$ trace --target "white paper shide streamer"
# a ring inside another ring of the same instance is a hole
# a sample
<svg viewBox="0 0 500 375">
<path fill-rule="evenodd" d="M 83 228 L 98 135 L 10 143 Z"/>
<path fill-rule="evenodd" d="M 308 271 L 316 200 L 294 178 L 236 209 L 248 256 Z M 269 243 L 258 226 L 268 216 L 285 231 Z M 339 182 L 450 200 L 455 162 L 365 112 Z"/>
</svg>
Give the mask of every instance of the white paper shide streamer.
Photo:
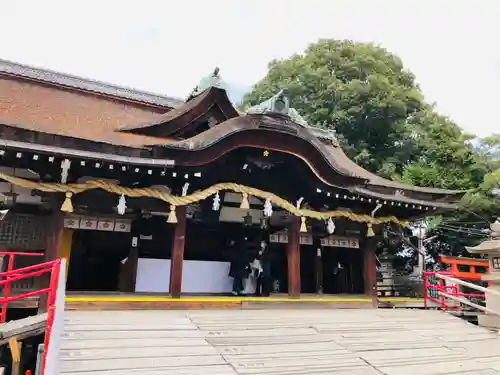
<svg viewBox="0 0 500 375">
<path fill-rule="evenodd" d="M 333 234 L 335 230 L 335 225 L 331 217 L 327 221 L 327 231 L 329 234 Z"/>
<path fill-rule="evenodd" d="M 126 205 L 126 199 L 124 195 L 125 194 L 122 194 L 119 199 L 117 207 L 117 211 L 120 215 L 124 215 L 126 211 L 127 206 Z"/>
<path fill-rule="evenodd" d="M 218 192 L 217 192 L 214 197 L 213 202 L 212 208 L 214 211 L 218 211 L 220 208 L 220 197 Z"/>
<path fill-rule="evenodd" d="M 71 161 L 67 159 L 64 159 L 61 163 L 61 183 L 66 184 L 70 167 L 71 167 Z"/>
<path fill-rule="evenodd" d="M 264 206 L 264 208 L 263 212 L 266 217 L 271 217 L 273 213 L 273 210 L 272 205 L 270 199 L 266 199 Z"/>
</svg>

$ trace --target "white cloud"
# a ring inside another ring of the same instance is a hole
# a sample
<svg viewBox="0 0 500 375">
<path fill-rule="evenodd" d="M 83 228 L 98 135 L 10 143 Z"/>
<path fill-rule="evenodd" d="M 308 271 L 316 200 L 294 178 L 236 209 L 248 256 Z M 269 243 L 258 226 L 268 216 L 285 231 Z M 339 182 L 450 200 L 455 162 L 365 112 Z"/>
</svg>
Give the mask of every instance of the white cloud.
<svg viewBox="0 0 500 375">
<path fill-rule="evenodd" d="M 500 33 L 500 4 L 491 0 L 464 1 L 440 0 L 422 0 L 418 2 L 392 0 L 353 0 L 349 1 L 317 0 L 300 1 L 268 0 L 237 1 L 223 0 L 186 0 L 182 2 L 146 0 L 140 2 L 109 0 L 105 1 L 89 0 L 80 2 L 57 0 L 27 0 L 3 4 L 0 16 L 0 57 L 92 78 L 175 96 L 185 96 L 196 84 L 199 78 L 218 65 L 225 80 L 240 86 L 249 86 L 265 75 L 268 61 L 274 58 L 282 58 L 303 50 L 306 45 L 320 38 L 344 38 L 378 43 L 400 56 L 408 68 L 414 72 L 428 100 L 437 103 L 440 111 L 450 116 L 468 131 L 484 135 L 500 130 L 497 123 L 500 113 L 497 104 L 500 98 L 500 51 L 496 47 L 496 38 Z"/>
</svg>

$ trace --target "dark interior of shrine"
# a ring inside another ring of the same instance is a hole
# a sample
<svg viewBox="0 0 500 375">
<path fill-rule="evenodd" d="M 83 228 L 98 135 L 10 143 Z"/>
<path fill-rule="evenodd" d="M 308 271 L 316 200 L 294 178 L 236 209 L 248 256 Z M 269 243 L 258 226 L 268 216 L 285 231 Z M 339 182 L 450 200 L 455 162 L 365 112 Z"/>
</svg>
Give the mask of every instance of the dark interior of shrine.
<svg viewBox="0 0 500 375">
<path fill-rule="evenodd" d="M 88 291 L 111 292 L 118 290 L 118 280 L 122 260 L 127 257 L 130 244 L 130 237 L 123 233 L 109 232 L 104 232 L 85 230 L 76 230 L 73 235 L 73 240 L 70 260 L 68 269 L 67 286 L 67 291 Z"/>
</svg>

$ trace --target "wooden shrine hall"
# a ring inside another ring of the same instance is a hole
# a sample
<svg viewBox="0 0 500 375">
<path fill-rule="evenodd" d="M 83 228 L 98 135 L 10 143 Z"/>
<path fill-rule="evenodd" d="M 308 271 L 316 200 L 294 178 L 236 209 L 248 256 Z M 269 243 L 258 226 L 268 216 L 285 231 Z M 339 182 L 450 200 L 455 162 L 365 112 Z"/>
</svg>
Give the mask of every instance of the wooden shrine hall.
<svg viewBox="0 0 500 375">
<path fill-rule="evenodd" d="M 463 192 L 405 185 L 376 176 L 352 162 L 341 149 L 334 132 L 316 127 L 298 113 L 283 91 L 242 113 L 229 100 L 218 70 L 203 78 L 186 101 L 120 87 L 0 60 L 0 186 L 1 198 L 0 245 L 9 251 L 43 251 L 46 259 L 65 257 L 69 260 L 67 288 L 70 293 L 124 292 L 129 293 L 161 293 L 176 297 L 194 295 L 224 295 L 231 292 L 230 260 L 241 255 L 227 244 L 242 241 L 255 250 L 263 240 L 273 254 L 271 269 L 274 293 L 298 297 L 302 294 L 363 294 L 376 297 L 377 240 L 385 226 L 406 226 L 410 220 L 455 208 Z M 18 260 L 20 266 L 37 260 L 31 258 Z"/>
</svg>

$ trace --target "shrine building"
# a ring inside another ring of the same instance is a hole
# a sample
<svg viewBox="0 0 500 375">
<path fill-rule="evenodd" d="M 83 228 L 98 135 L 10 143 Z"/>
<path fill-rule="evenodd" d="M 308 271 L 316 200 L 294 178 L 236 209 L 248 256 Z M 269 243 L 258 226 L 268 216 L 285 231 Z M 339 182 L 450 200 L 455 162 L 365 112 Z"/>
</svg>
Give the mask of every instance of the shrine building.
<svg viewBox="0 0 500 375">
<path fill-rule="evenodd" d="M 241 238 L 256 244 L 266 240 L 275 257 L 273 263 L 273 294 L 294 297 L 309 294 L 357 294 L 376 297 L 376 243 L 385 226 L 406 226 L 409 221 L 456 208 L 464 192 L 412 186 L 382 178 L 356 165 L 342 150 L 334 132 L 316 127 L 299 114 L 283 91 L 243 113 L 231 103 L 217 69 L 203 79 L 185 101 L 0 60 L 0 217 L 0 246 L 6 251 L 44 252 L 46 260 L 62 257 L 68 258 L 67 294 L 115 292 L 161 294 L 177 297 L 192 295 L 224 295 L 231 292 L 227 240 Z M 18 258 L 17 268 L 41 260 L 33 258 Z M 24 290 L 34 287 L 25 283 L 15 287 Z"/>
</svg>

